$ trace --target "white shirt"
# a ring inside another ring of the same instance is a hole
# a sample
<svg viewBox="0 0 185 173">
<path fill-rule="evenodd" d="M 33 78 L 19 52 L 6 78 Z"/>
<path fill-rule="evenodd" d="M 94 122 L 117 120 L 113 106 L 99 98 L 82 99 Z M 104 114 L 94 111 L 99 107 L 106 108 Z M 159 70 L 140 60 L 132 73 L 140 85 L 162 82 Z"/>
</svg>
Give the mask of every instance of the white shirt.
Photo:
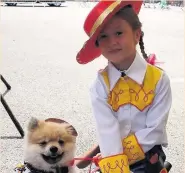
<svg viewBox="0 0 185 173">
<path fill-rule="evenodd" d="M 142 111 L 140 111 L 134 106 L 130 104 L 127 104 L 119 108 L 118 112 L 114 112 L 111 107 L 107 102 L 108 95 L 109 91 L 100 72 L 99 71 L 97 77 L 90 89 L 90 93 L 92 104 L 92 108 L 97 128 L 98 140 L 102 156 L 105 157 L 118 154 L 123 153 L 122 139 L 128 136 L 129 134 L 134 133 L 139 143 L 143 149 L 145 153 L 149 150 L 156 145 L 162 145 L 167 148 L 167 143 L 166 125 L 172 101 L 172 96 L 171 92 L 170 81 L 168 77 L 164 71 L 163 71 L 160 79 L 156 87 L 155 91 L 155 95 L 153 103 L 148 107 Z M 132 64 L 129 69 L 125 71 L 126 75 L 135 81 L 139 84 L 142 84 L 145 76 L 147 66 L 147 62 L 137 53 L 135 58 Z M 121 72 L 114 67 L 110 62 L 105 69 L 108 73 L 110 85 L 110 90 L 112 90 L 117 82 L 121 76 Z"/>
</svg>

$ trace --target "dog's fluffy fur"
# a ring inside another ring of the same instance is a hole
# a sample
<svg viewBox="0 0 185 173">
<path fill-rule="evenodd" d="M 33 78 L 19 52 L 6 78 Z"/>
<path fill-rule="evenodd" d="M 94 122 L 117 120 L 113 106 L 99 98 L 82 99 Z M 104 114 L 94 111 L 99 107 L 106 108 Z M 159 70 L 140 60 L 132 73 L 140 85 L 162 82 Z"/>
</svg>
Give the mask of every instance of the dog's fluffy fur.
<svg viewBox="0 0 185 173">
<path fill-rule="evenodd" d="M 65 166 L 69 165 L 68 164 L 74 157 L 76 146 L 76 139 L 77 133 L 75 129 L 69 124 L 65 122 L 59 123 L 51 121 L 39 120 L 35 118 L 32 118 L 29 123 L 28 128 L 28 130 L 25 139 L 25 150 L 24 156 L 25 162 L 27 162 L 33 166 L 33 167 L 38 169 L 40 170 L 51 171 L 55 172 L 57 166 L 61 167 Z M 76 171 L 74 167 L 69 167 L 69 173 L 76 173 Z M 54 153 L 53 153 L 51 148 L 54 148 Z M 58 150 L 57 152 L 55 151 Z"/>
</svg>

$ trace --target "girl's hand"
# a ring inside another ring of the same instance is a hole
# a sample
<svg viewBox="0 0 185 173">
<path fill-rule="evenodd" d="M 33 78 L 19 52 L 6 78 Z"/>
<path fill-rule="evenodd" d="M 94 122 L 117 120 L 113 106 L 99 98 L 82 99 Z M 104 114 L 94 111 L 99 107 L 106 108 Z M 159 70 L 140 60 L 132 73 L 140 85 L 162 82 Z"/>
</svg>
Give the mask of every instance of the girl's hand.
<svg viewBox="0 0 185 173">
<path fill-rule="evenodd" d="M 102 158 L 101 153 L 97 153 L 99 154 L 95 154 L 97 155 L 93 157 L 94 162 L 97 167 L 99 166 L 98 163 Z"/>
<path fill-rule="evenodd" d="M 98 163 L 102 158 L 101 153 L 97 153 L 99 154 L 95 154 L 97 155 L 93 157 L 94 162 L 97 167 L 99 166 Z"/>
<path fill-rule="evenodd" d="M 97 153 L 99 154 L 96 154 L 96 156 L 92 157 L 99 160 L 103 159 L 102 158 L 101 153 Z"/>
</svg>

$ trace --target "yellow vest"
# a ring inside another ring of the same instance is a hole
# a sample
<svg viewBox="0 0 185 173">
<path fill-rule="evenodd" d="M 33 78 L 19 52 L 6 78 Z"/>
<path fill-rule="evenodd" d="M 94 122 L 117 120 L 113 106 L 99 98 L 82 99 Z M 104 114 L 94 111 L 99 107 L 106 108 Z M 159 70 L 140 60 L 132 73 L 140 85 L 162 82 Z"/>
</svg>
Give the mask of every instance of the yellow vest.
<svg viewBox="0 0 185 173">
<path fill-rule="evenodd" d="M 139 110 L 142 111 L 148 106 L 151 104 L 154 98 L 155 94 L 155 89 L 157 84 L 161 77 L 162 71 L 158 68 L 154 66 L 148 64 L 142 86 L 130 78 L 126 76 L 120 78 L 114 87 L 112 91 L 110 91 L 110 85 L 107 71 L 106 70 L 102 72 L 102 75 L 106 84 L 109 89 L 109 96 L 107 102 L 108 100 L 109 105 L 111 105 L 112 109 L 117 112 L 120 106 L 127 105 L 125 104 L 130 104 L 134 106 Z"/>
</svg>

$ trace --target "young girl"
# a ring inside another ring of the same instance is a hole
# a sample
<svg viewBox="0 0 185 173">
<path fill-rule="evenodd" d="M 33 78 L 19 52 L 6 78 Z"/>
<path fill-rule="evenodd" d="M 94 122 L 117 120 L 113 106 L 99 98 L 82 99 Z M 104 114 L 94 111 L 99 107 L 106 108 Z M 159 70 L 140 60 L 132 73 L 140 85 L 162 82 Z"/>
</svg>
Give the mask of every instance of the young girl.
<svg viewBox="0 0 185 173">
<path fill-rule="evenodd" d="M 135 173 L 150 173 L 152 172 L 159 173 L 162 169 L 165 173 L 164 165 L 165 155 L 161 146 L 167 146 L 167 142 L 166 125 L 171 105 L 172 100 L 170 82 L 168 77 L 165 72 L 147 62 L 148 58 L 144 50 L 142 26 L 137 14 L 139 13 L 142 3 L 141 1 L 100 1 L 92 10 L 87 17 L 84 27 L 85 31 L 88 35 L 89 39 L 77 55 L 77 61 L 81 64 L 85 64 L 93 60 L 102 54 L 108 61 L 107 67 L 103 70 L 98 72 L 97 77 L 90 90 L 93 112 L 95 118 L 101 155 L 101 159 L 98 163 L 102 173 L 126 173 L 132 171 Z M 139 43 L 143 57 L 142 58 L 136 50 L 137 43 Z"/>
</svg>

